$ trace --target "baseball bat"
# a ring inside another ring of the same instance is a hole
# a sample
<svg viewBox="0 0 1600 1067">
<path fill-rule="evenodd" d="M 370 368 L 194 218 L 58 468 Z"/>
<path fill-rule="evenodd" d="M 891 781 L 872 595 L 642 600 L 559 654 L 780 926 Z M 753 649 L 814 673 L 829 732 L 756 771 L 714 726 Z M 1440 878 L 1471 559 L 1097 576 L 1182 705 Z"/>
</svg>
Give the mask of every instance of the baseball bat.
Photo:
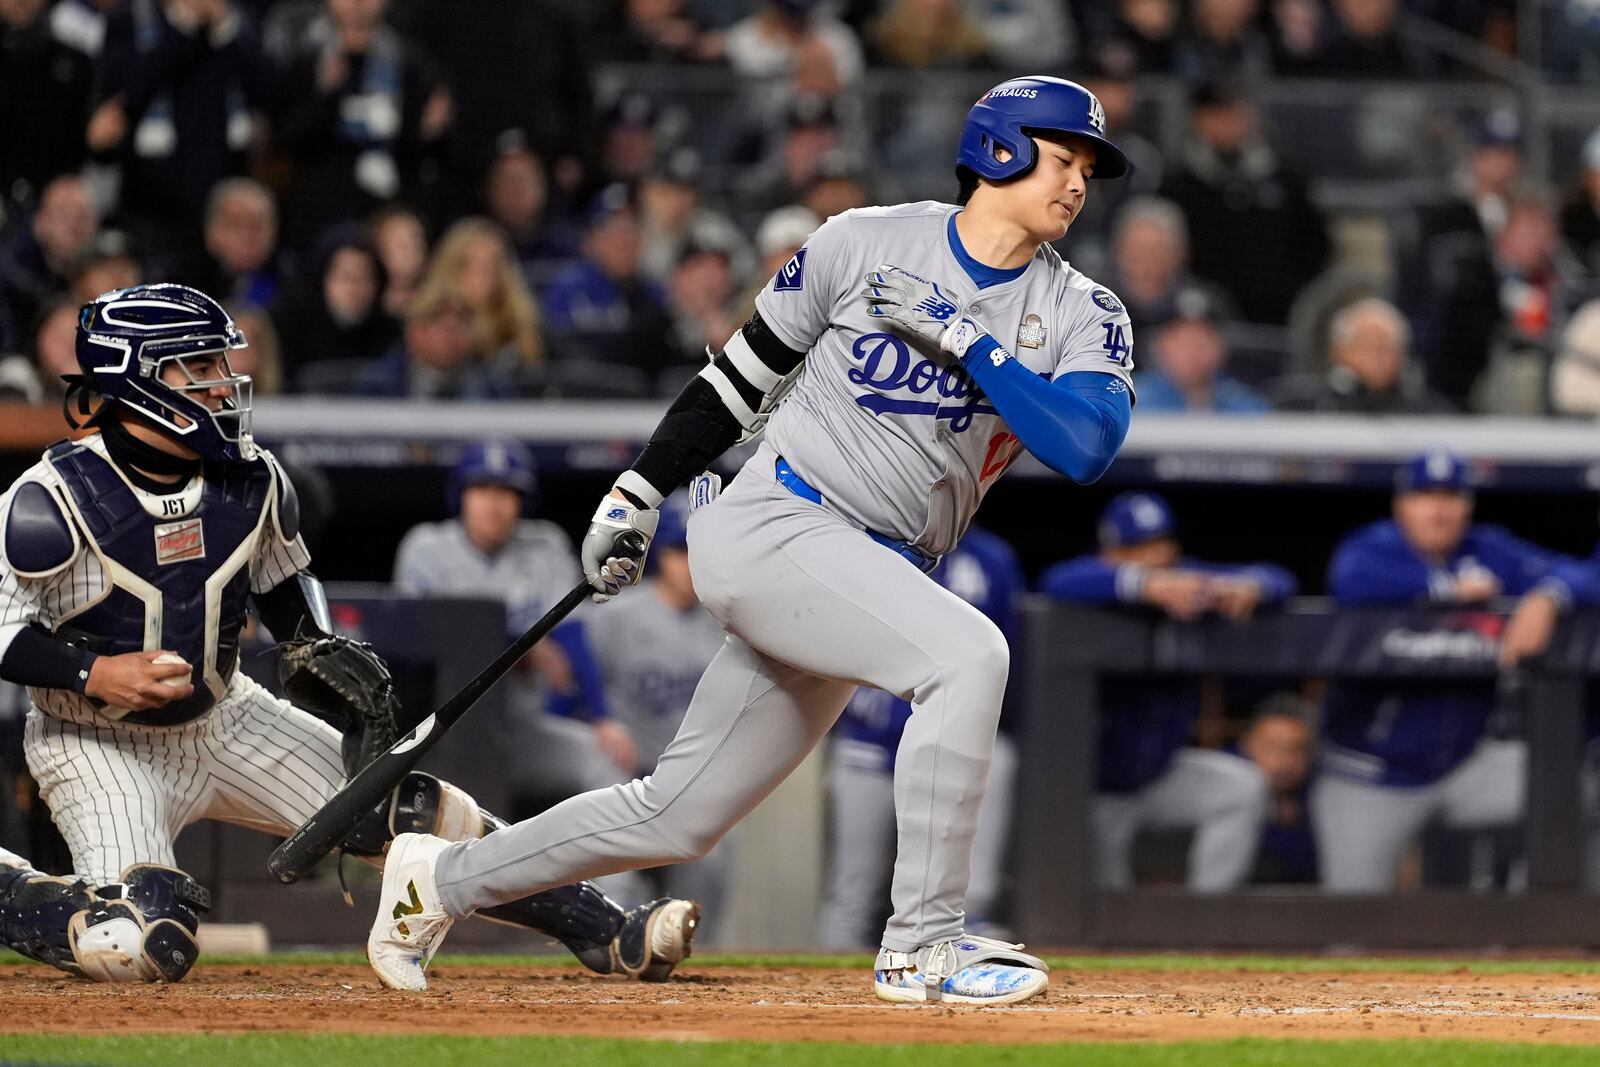
<svg viewBox="0 0 1600 1067">
<path fill-rule="evenodd" d="M 469 711 L 486 691 L 595 590 L 584 580 L 446 702 L 362 770 L 274 850 L 268 861 L 269 871 L 283 884 L 291 884 L 342 842 L 366 814 L 374 809 L 400 782 L 449 729 Z M 618 539 L 617 547 L 642 560 L 645 545 L 638 533 L 627 533 Z"/>
</svg>

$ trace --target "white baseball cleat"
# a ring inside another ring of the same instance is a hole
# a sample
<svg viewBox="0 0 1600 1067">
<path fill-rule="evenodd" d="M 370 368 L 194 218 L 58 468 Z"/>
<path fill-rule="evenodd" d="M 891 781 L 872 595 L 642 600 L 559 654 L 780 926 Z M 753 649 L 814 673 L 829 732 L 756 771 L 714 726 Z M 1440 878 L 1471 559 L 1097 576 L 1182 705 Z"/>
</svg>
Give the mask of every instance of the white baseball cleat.
<svg viewBox="0 0 1600 1067">
<path fill-rule="evenodd" d="M 443 909 L 436 886 L 434 873 L 436 857 L 450 842 L 425 834 L 402 833 L 395 837 L 387 853 L 377 914 L 367 942 L 367 959 L 384 985 L 397 990 L 420 991 L 427 989 L 426 969 L 454 921 Z"/>
<path fill-rule="evenodd" d="M 875 964 L 875 992 L 879 999 L 896 1003 L 934 1003 L 985 1006 L 1007 1005 L 1025 1001 L 1043 992 L 1048 984 L 1048 967 L 1042 960 L 1020 951 L 1023 946 L 965 934 L 956 939 L 927 946 L 913 953 L 898 953 L 882 948 Z"/>
</svg>

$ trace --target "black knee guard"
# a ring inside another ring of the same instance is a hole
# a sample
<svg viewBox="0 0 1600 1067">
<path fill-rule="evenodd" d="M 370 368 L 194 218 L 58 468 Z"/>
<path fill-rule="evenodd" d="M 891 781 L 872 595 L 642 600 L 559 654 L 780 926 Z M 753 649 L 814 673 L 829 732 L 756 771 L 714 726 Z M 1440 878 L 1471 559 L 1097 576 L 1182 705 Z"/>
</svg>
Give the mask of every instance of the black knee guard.
<svg viewBox="0 0 1600 1067">
<path fill-rule="evenodd" d="M 182 870 L 153 865 L 133 865 L 123 872 L 120 883 L 99 889 L 100 902 L 73 917 L 69 930 L 74 955 L 84 974 L 98 981 L 180 981 L 196 963 L 199 952 L 196 936 L 200 913 L 210 909 L 210 893 Z"/>
<path fill-rule="evenodd" d="M 391 839 L 399 833 L 425 833 L 451 840 L 481 837 L 490 827 L 473 798 L 462 790 L 428 773 L 413 771 L 408 774 L 384 802 L 367 814 L 341 845 L 343 850 L 357 856 L 374 856 L 380 854 Z"/>
<path fill-rule="evenodd" d="M 152 865 L 135 865 L 124 872 L 121 882 L 95 890 L 81 880 L 36 875 L 13 881 L 9 890 L 0 884 L 0 941 L 24 955 L 72 973 L 101 982 L 179 981 L 188 973 L 199 955 L 194 936 L 198 927 L 198 913 L 209 908 L 209 892 L 181 871 Z"/>
</svg>

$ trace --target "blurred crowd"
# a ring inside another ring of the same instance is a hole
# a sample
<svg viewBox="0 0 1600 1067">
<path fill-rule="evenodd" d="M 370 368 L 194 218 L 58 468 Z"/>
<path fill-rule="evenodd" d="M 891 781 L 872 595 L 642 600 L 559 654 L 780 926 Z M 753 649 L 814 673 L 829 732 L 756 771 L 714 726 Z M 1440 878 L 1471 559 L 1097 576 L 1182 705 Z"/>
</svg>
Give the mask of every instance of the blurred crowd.
<svg viewBox="0 0 1600 1067">
<path fill-rule="evenodd" d="M 0 398 L 58 402 L 76 306 L 101 291 L 141 280 L 181 280 L 225 299 L 246 333 L 258 391 L 429 398 L 670 396 L 749 313 L 754 290 L 832 213 L 913 194 L 953 198 L 955 188 L 922 190 L 908 174 L 943 172 L 970 94 L 950 98 L 952 86 L 1041 72 L 1081 79 L 1104 101 L 1110 132 L 1137 164 L 1132 178 L 1095 184 L 1087 214 L 1062 243 L 1069 260 L 1119 292 L 1134 318 L 1142 411 L 1600 412 L 1600 130 L 1540 168 L 1564 188 L 1528 180 L 1529 131 L 1515 109 L 1474 107 L 1440 119 L 1456 136 L 1440 179 L 1379 218 L 1379 241 L 1360 241 L 1362 212 L 1328 200 L 1279 143 L 1305 133 L 1271 121 L 1257 89 L 1309 79 L 1481 87 L 1498 63 L 1556 86 L 1600 82 L 1600 15 L 1588 0 L 1541 3 L 1533 20 L 1512 0 L 835 0 L 0 0 Z M 1377 89 L 1367 112 L 1350 111 L 1321 138 L 1329 145 L 1407 140 Z M 1184 130 L 1151 129 L 1147 88 L 1176 85 Z"/>
</svg>

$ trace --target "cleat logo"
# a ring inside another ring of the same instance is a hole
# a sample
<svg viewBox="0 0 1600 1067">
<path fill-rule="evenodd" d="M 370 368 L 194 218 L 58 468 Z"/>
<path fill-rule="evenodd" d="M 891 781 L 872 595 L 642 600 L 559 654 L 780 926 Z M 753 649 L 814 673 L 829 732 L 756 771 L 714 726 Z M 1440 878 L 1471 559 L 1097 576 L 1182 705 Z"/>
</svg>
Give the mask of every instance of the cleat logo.
<svg viewBox="0 0 1600 1067">
<path fill-rule="evenodd" d="M 397 902 L 392 913 L 392 919 L 399 920 L 397 928 L 402 936 L 410 937 L 409 925 L 403 921 L 403 916 L 420 914 L 423 910 L 414 881 L 408 882 L 409 904 L 404 901 Z"/>
</svg>

